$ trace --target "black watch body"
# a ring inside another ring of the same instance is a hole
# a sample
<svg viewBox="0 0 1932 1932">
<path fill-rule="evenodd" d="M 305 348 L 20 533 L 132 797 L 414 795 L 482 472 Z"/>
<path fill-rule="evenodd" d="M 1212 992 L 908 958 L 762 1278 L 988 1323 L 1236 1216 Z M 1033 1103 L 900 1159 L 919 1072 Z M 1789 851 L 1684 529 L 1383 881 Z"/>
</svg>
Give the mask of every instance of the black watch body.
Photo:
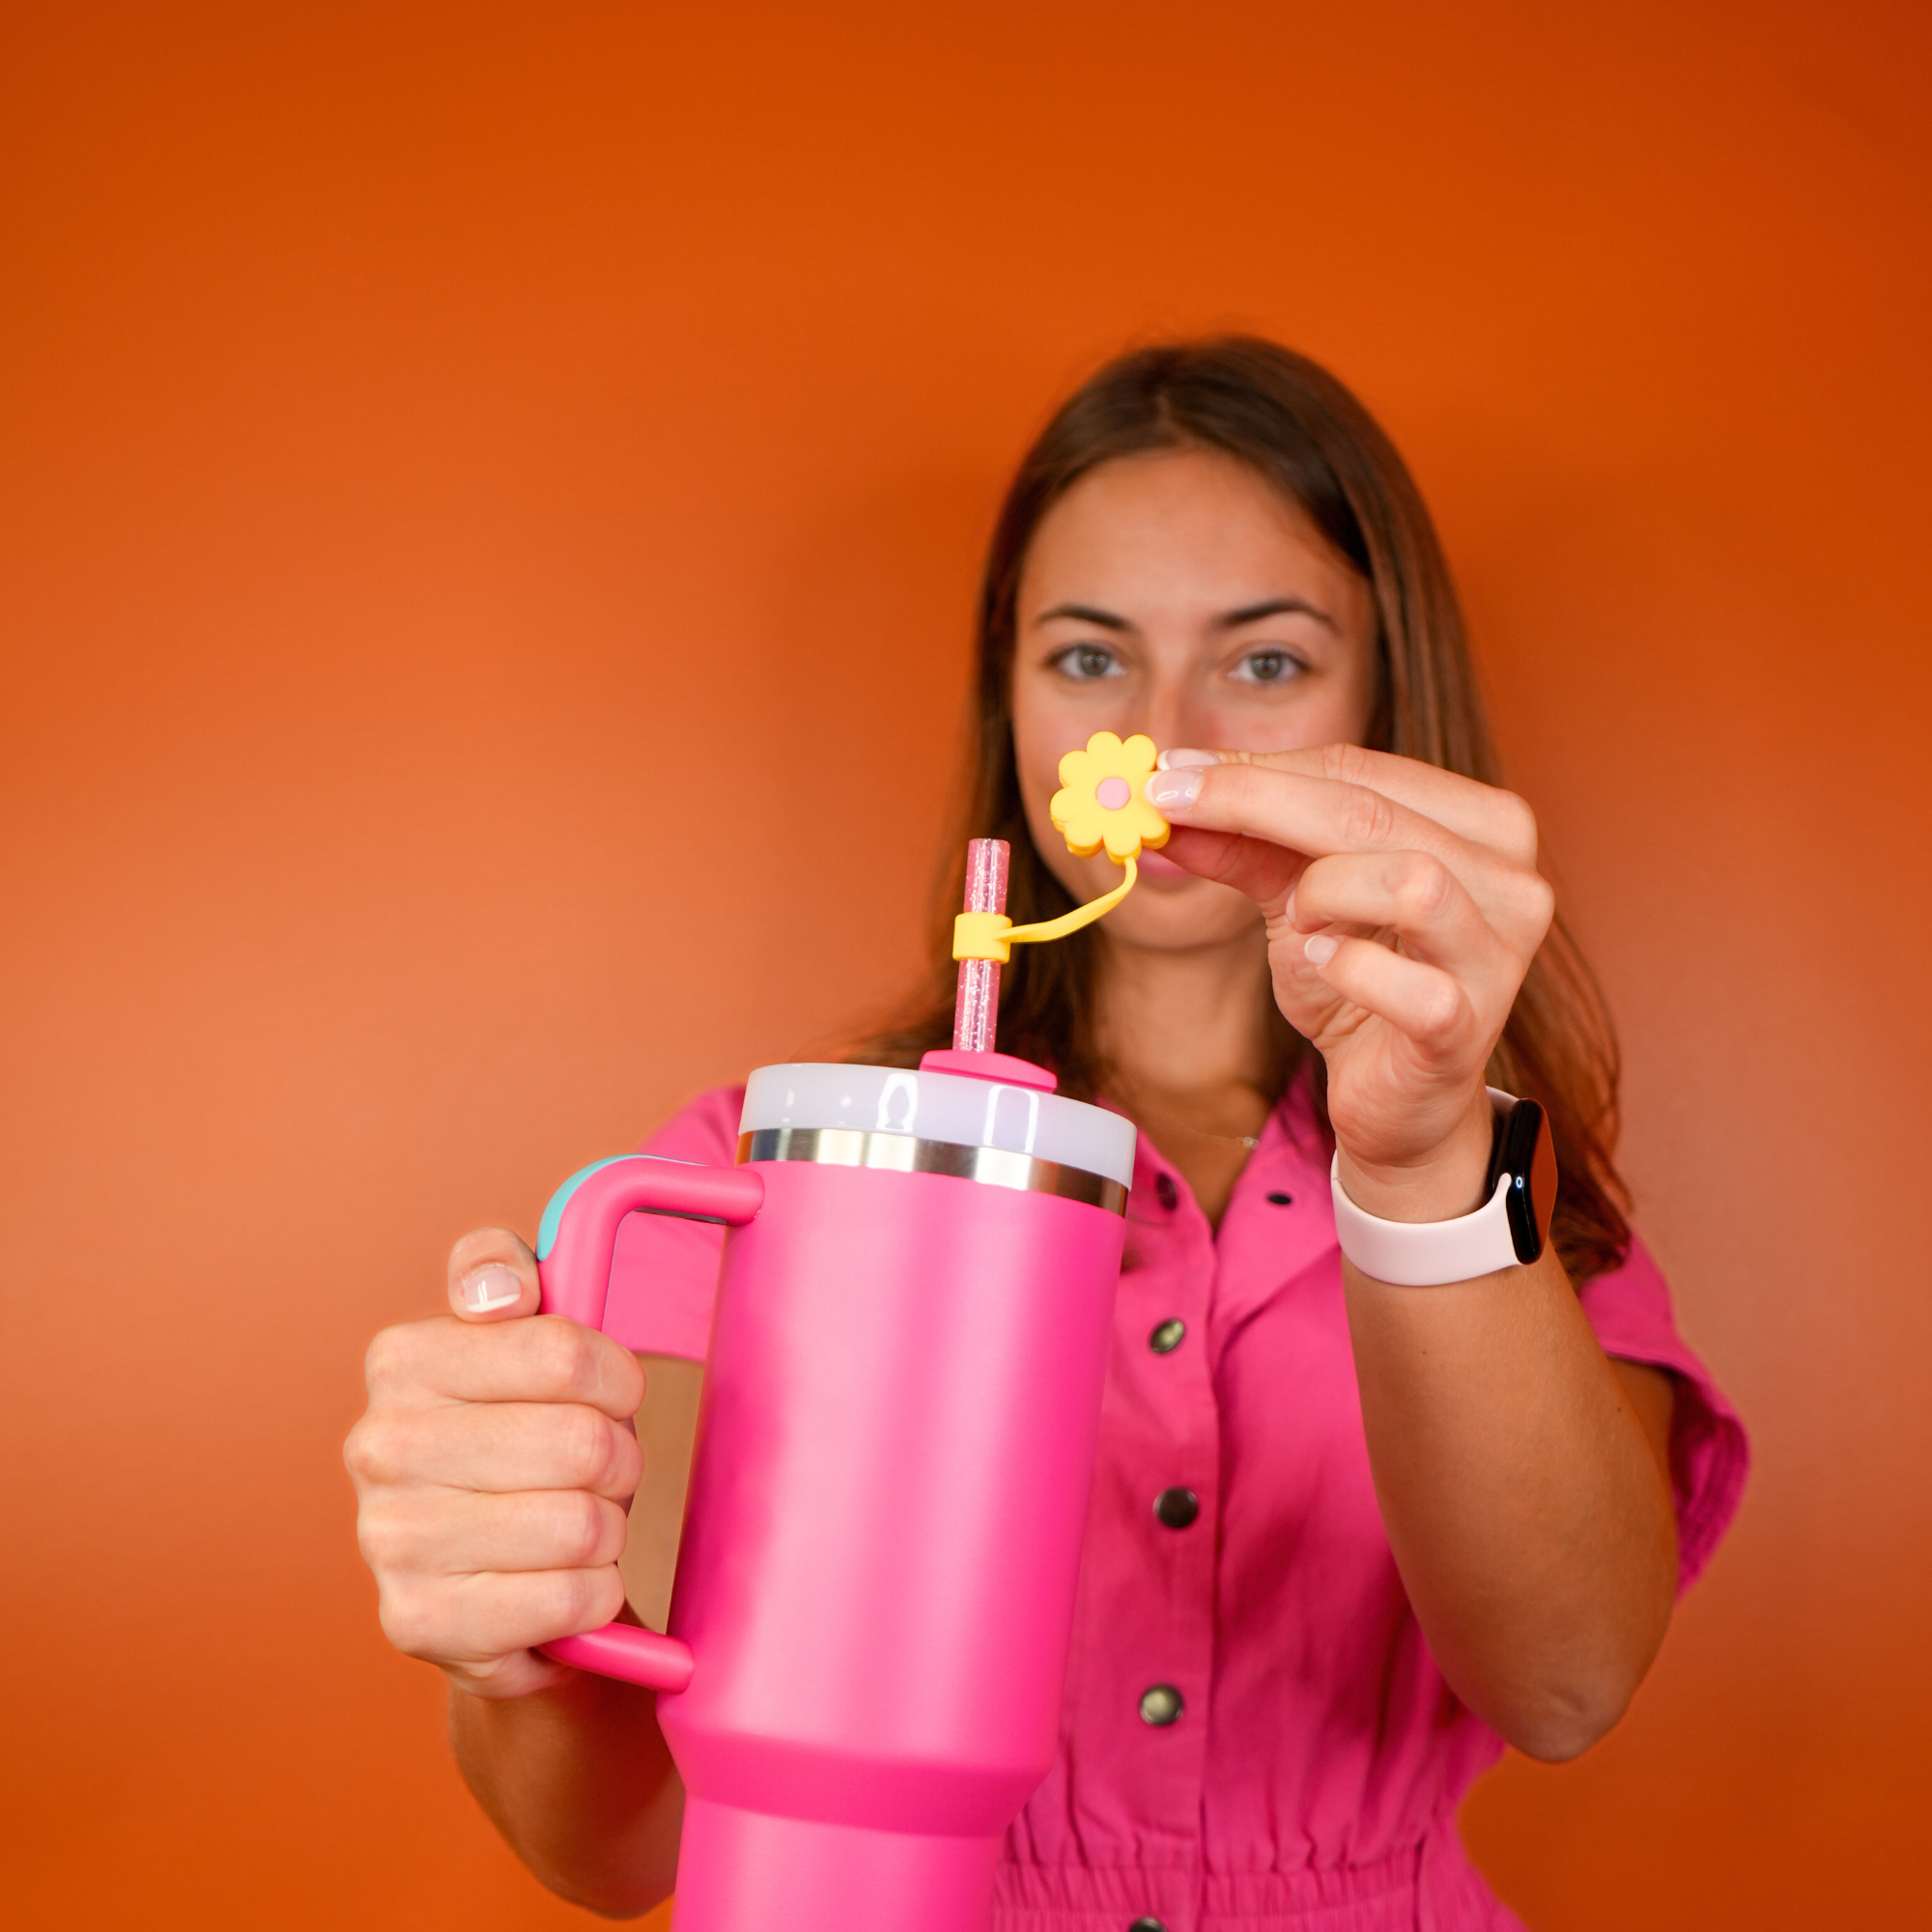
<svg viewBox="0 0 1932 1932">
<path fill-rule="evenodd" d="M 1506 1175 L 1510 1180 L 1505 1196 L 1506 1218 L 1517 1262 L 1527 1264 L 1539 1259 L 1547 1242 L 1557 1191 L 1558 1173 L 1544 1108 L 1532 1099 L 1518 1099 L 1506 1105 L 1496 1104 L 1491 1161 L 1482 1198 L 1491 1200 L 1501 1178 Z"/>
</svg>

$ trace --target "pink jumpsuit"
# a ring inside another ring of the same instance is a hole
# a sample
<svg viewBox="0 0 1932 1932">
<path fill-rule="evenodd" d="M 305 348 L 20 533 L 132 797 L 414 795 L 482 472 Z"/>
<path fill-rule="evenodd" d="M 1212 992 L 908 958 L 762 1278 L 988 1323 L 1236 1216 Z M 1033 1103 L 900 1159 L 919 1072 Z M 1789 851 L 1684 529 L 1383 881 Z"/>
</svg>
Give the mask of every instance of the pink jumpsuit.
<svg viewBox="0 0 1932 1932">
<path fill-rule="evenodd" d="M 1396 1572 L 1372 1486 L 1346 1316 L 1326 1166 L 1304 1092 L 1295 1089 L 1270 1119 L 1216 1232 L 1179 1176 L 1144 1137 L 1140 1141 L 1057 1761 L 1010 1832 L 995 1893 L 994 1932 L 1459 1932 L 1518 1925 L 1466 1861 L 1454 1811 L 1473 1779 L 1502 1754 L 1502 1741 L 1451 1693 L 1431 1657 Z M 1672 1457 L 1684 1587 L 1706 1563 L 1738 1505 L 1748 1456 L 1740 1421 L 1675 1329 L 1665 1282 L 1639 1244 L 1623 1268 L 1584 1286 L 1582 1306 L 1608 1354 L 1667 1369 L 1678 1378 Z M 703 1359 L 722 1231 L 658 1216 L 631 1216 L 619 1240 L 608 1328 L 633 1349 Z M 726 1165 L 734 1158 L 741 1089 L 704 1094 L 645 1144 L 650 1152 Z"/>
</svg>

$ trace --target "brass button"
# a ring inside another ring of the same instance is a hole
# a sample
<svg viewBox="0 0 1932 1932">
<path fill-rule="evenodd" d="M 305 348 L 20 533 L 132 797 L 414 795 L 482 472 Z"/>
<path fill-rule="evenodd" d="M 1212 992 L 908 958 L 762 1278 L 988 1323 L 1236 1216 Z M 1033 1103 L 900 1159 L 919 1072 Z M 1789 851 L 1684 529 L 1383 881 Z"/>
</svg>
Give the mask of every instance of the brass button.
<svg viewBox="0 0 1932 1932">
<path fill-rule="evenodd" d="M 1172 1529 L 1182 1529 L 1192 1524 L 1199 1515 L 1199 1499 L 1195 1492 L 1184 1487 L 1176 1486 L 1162 1491 L 1154 1500 L 1153 1509 L 1159 1521 Z"/>
<path fill-rule="evenodd" d="M 1163 1355 L 1171 1352 L 1178 1348 L 1184 1337 L 1186 1330 L 1184 1321 L 1178 1318 L 1170 1318 L 1157 1324 L 1151 1331 L 1149 1338 L 1149 1346 L 1153 1352 Z"/>
<path fill-rule="evenodd" d="M 1180 1692 L 1174 1686 L 1157 1684 L 1145 1690 L 1139 1702 L 1139 1713 L 1144 1721 L 1152 1727 L 1166 1727 L 1176 1722 L 1182 1714 L 1184 1706 Z"/>
</svg>

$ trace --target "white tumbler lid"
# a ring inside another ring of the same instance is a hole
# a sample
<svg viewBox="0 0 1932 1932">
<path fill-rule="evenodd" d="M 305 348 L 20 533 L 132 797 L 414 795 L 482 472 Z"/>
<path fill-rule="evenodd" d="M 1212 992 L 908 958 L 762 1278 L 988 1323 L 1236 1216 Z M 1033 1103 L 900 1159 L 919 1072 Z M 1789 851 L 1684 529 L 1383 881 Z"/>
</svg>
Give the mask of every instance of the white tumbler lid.
<svg viewBox="0 0 1932 1932">
<path fill-rule="evenodd" d="M 966 1147 L 1006 1150 L 1082 1170 L 1131 1186 L 1137 1135 L 1132 1122 L 1104 1109 L 1017 1084 L 932 1071 L 845 1064 L 799 1063 L 758 1068 L 748 1081 L 740 1133 L 781 1128 L 843 1129 L 894 1134 Z"/>
</svg>

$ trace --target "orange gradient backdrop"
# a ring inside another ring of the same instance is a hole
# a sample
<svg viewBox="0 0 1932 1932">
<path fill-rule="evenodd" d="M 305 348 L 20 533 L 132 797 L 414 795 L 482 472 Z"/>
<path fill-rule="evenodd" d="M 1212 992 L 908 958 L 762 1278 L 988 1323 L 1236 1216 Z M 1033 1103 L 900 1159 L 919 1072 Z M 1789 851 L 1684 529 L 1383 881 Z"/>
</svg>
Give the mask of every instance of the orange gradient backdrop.
<svg viewBox="0 0 1932 1932">
<path fill-rule="evenodd" d="M 1248 326 L 1326 358 L 1391 426 L 1435 508 L 1469 605 L 1509 762 L 1625 1031 L 1628 1166 L 1684 1321 L 1752 1424 L 1759 1461 L 1742 1519 L 1623 1728 L 1572 1768 L 1508 1763 L 1469 1802 L 1465 1830 L 1499 1889 L 1541 1929 L 1903 1923 L 1922 1912 L 1932 1492 L 1925 1251 L 1928 283 L 1927 13 L 1899 5 L 1151 5 L 101 8 L 14 0 L 0 33 L 0 743 L 6 1231 L 3 1917 L 22 1926 L 529 1927 L 579 1922 L 499 1847 L 446 1764 L 435 1674 L 384 1648 L 338 1457 L 373 1329 L 438 1306 L 444 1246 L 474 1222 L 532 1224 L 557 1178 L 639 1135 L 689 1093 L 875 1013 L 911 967 L 962 700 L 975 563 L 1005 471 L 1056 395 L 1111 351 L 1166 331 Z M 804 900 L 838 909 L 835 941 L 797 944 Z"/>
</svg>

